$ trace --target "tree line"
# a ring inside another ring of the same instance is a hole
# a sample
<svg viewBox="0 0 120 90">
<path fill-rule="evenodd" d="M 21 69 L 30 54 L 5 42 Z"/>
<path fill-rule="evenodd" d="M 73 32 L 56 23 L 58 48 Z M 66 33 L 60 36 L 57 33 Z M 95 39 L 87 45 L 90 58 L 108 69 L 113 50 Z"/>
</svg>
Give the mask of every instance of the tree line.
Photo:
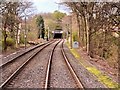
<svg viewBox="0 0 120 90">
<path fill-rule="evenodd" d="M 115 64 L 113 65 L 114 67 L 118 66 L 117 64 L 120 58 L 119 59 L 120 44 L 119 40 L 120 36 L 120 29 L 119 31 L 120 25 L 120 2 L 82 2 L 78 1 L 80 2 L 64 2 L 63 4 L 68 7 L 76 15 L 79 32 L 78 33 L 78 40 L 81 46 L 85 48 L 89 56 L 90 55 L 92 57 L 101 57 L 105 59 L 111 59 L 112 63 L 114 60 Z"/>
<path fill-rule="evenodd" d="M 1 17 L 2 23 L 0 29 L 2 33 L 2 37 L 0 41 L 1 41 L 2 47 L 3 50 L 7 50 L 7 47 L 12 44 L 15 43 L 16 47 L 18 47 L 18 45 L 20 42 L 20 32 L 24 30 L 22 29 L 25 29 L 25 25 L 24 24 L 24 28 L 22 28 L 21 23 L 23 23 L 28 16 L 32 14 L 31 11 L 33 11 L 32 3 L 31 2 L 18 0 L 19 1 L 13 2 L 15 1 L 8 2 L 10 1 L 1 1 L 0 3 L 0 7 Z"/>
<path fill-rule="evenodd" d="M 6 51 L 9 46 L 13 48 L 18 48 L 20 44 L 25 44 L 26 46 L 27 40 L 33 39 L 32 40 L 36 38 L 37 39 L 43 38 L 43 40 L 46 34 L 48 28 L 49 26 L 50 31 L 56 28 L 57 27 L 61 27 L 59 23 L 57 23 L 62 21 L 60 21 L 65 15 L 65 13 L 60 12 L 56 10 L 54 13 L 51 13 L 52 20 L 50 17 L 49 20 L 51 19 L 51 22 L 47 21 L 45 23 L 44 19 L 45 19 L 43 14 L 43 16 L 39 14 L 35 15 L 34 14 L 35 8 L 33 7 L 33 3 L 28 1 L 23 0 L 19 0 L 15 1 L 4 1 L 0 2 L 0 12 L 1 12 L 0 16 L 2 21 L 1 23 L 0 30 L 2 34 L 2 38 L 0 38 L 0 46 L 2 46 L 2 50 L 5 51 Z M 37 38 L 33 36 L 35 36 L 36 34 Z M 34 35 L 33 33 L 34 31 Z M 51 24 L 53 25 L 50 25 Z"/>
<path fill-rule="evenodd" d="M 65 18 L 66 14 L 67 13 L 63 13 L 57 10 L 56 10 L 52 13 L 42 13 L 38 15 L 37 14 L 36 24 L 38 28 L 38 39 L 41 38 L 45 39 L 44 38 L 44 37 L 48 38 L 48 31 L 52 39 L 52 31 L 56 29 L 62 29 L 62 20 L 64 16 Z"/>
</svg>

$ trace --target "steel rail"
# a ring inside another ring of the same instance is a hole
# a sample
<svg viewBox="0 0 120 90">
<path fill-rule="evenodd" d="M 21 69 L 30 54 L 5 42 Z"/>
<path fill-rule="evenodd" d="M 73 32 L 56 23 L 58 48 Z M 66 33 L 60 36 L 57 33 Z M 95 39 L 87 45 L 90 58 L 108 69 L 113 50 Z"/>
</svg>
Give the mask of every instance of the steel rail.
<svg viewBox="0 0 120 90">
<path fill-rule="evenodd" d="M 1 65 L 0 64 L 0 68 L 2 68 L 6 65 L 13 62 L 13 61 L 22 56 L 25 54 L 26 54 L 34 50 L 39 47 L 49 43 L 49 42 L 45 43 L 44 43 L 36 46 L 31 49 L 26 51 L 15 57 L 6 62 Z M 53 40 L 53 42 L 54 42 L 54 41 Z"/>
<path fill-rule="evenodd" d="M 70 71 L 72 75 L 75 80 L 76 84 L 77 84 L 78 88 L 82 88 L 82 90 L 84 90 L 84 87 L 82 83 L 77 75 L 74 70 L 71 64 L 70 63 L 68 58 L 67 57 L 63 48 L 63 46 L 64 40 L 62 43 L 61 50 L 62 54 L 67 65 L 69 70 L 70 70 Z"/>
<path fill-rule="evenodd" d="M 0 86 L 0 88 L 5 88 L 5 86 L 9 84 L 20 72 L 32 59 L 33 58 L 41 51 L 48 46 L 53 43 L 55 42 L 53 42 L 46 44 L 46 45 L 39 50 L 38 50 L 27 59 L 15 72 L 8 78 L 6 78 L 8 79 L 4 81 L 6 82 L 3 82 Z"/>
<path fill-rule="evenodd" d="M 49 58 L 47 66 L 47 71 L 45 81 L 45 88 L 44 86 L 45 90 L 49 89 L 48 88 L 48 84 L 50 77 L 50 72 L 52 61 L 54 51 L 56 47 L 61 41 L 61 39 L 54 47 L 52 50 L 50 55 Z"/>
</svg>

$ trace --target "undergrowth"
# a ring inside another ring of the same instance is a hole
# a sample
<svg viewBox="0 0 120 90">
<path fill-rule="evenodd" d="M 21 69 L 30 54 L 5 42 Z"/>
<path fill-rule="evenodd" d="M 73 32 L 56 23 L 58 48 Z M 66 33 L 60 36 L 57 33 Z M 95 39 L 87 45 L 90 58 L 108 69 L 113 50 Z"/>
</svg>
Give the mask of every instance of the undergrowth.
<svg viewBox="0 0 120 90">
<path fill-rule="evenodd" d="M 120 90 L 120 85 L 112 80 L 110 77 L 104 74 L 99 70 L 96 68 L 92 66 L 86 66 L 84 63 L 80 62 L 80 64 L 84 66 L 88 71 L 97 77 L 97 79 L 109 88 L 119 88 L 115 90 Z M 70 46 L 68 42 L 66 42 L 66 44 L 70 50 L 71 52 L 75 57 L 75 58 L 80 59 L 81 59 L 79 53 L 74 49 L 70 49 Z"/>
</svg>

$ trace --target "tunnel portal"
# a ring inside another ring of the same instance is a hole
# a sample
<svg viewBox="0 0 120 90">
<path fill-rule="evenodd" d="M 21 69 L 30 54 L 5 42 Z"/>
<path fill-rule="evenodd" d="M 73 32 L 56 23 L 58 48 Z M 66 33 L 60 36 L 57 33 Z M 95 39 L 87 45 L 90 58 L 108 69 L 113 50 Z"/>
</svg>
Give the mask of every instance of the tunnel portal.
<svg viewBox="0 0 120 90">
<path fill-rule="evenodd" d="M 62 39 L 63 32 L 62 29 L 57 30 L 59 29 L 53 31 L 53 38 L 56 39 Z"/>
</svg>

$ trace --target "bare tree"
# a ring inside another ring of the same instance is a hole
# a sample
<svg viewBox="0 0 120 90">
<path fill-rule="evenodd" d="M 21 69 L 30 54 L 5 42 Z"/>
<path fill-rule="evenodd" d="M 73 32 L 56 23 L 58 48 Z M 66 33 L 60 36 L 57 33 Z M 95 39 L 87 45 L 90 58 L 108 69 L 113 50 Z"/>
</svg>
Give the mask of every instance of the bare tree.
<svg viewBox="0 0 120 90">
<path fill-rule="evenodd" d="M 84 2 L 78 1 L 80 2 L 64 2 L 64 4 L 68 7 L 76 14 L 78 26 L 79 32 L 79 42 L 86 47 L 86 50 L 88 54 L 92 57 L 95 57 L 97 55 L 106 59 L 110 56 L 111 55 L 109 55 L 111 51 L 110 50 L 110 46 L 111 48 L 114 43 L 114 45 L 119 47 L 119 45 L 115 43 L 119 42 L 117 40 L 116 38 L 115 40 L 112 34 L 113 32 L 117 33 L 119 31 L 115 31 L 116 28 L 119 28 L 120 16 L 119 17 L 120 11 L 120 2 Z"/>
<path fill-rule="evenodd" d="M 21 21 L 26 15 L 23 14 L 26 13 L 28 15 L 30 15 L 32 7 L 32 3 L 30 2 L 26 2 L 28 1 L 23 2 L 17 1 L 19 2 L 0 2 L 0 9 L 2 16 L 2 28 L 3 26 L 2 30 L 4 38 L 3 40 L 4 42 L 4 50 L 8 49 L 7 48 L 7 44 L 6 41 L 8 34 L 7 36 L 7 32 L 8 32 L 12 33 L 10 35 L 10 37 L 15 39 L 16 43 L 16 47 L 18 46 L 19 36 L 19 34 L 20 30 L 19 25 L 21 22 Z"/>
</svg>

